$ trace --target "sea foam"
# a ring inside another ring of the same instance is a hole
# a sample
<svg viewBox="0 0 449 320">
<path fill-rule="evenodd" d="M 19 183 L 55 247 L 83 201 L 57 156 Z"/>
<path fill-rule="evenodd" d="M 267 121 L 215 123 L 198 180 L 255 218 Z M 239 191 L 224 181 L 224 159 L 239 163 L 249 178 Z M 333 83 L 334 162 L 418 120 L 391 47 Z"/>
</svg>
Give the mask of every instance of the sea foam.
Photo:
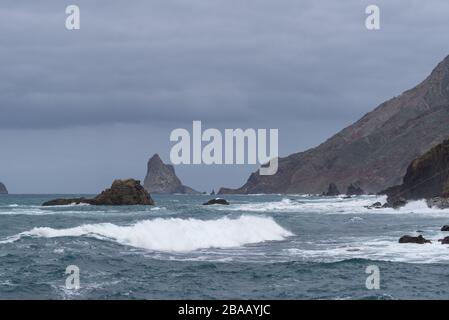
<svg viewBox="0 0 449 320">
<path fill-rule="evenodd" d="M 105 240 L 110 240 L 122 244 L 144 249 L 159 251 L 174 251 L 181 252 L 209 248 L 226 248 L 235 247 L 267 241 L 282 240 L 293 234 L 280 226 L 271 217 L 241 216 L 235 220 L 227 217 L 215 220 L 181 219 L 177 218 L 144 220 L 128 226 L 121 226 L 109 223 L 93 224 L 88 224 L 66 229 L 57 229 L 46 227 L 40 227 L 24 232 L 0 242 L 1 243 L 13 242 L 23 237 L 42 237 L 46 238 L 65 237 L 90 237 Z"/>
</svg>

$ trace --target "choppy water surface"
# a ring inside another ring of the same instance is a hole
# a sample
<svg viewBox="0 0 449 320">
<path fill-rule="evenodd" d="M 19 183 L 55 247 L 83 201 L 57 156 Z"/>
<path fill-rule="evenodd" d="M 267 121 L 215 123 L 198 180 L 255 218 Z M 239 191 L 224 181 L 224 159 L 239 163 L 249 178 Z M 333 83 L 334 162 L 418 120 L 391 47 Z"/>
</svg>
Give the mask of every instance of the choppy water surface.
<svg viewBox="0 0 449 320">
<path fill-rule="evenodd" d="M 24 298 L 45 299 L 191 299 L 198 298 L 227 299 L 383 299 L 424 298 L 449 299 L 449 246 L 437 242 L 447 234 L 439 231 L 441 226 L 449 223 L 449 210 L 428 209 L 424 202 L 414 202 L 399 210 L 388 209 L 370 210 L 363 206 L 385 200 L 374 196 L 362 196 L 349 199 L 296 195 L 271 195 L 227 196 L 231 206 L 201 206 L 210 196 L 154 196 L 157 205 L 153 207 L 99 207 L 84 205 L 41 207 L 41 202 L 61 196 L 0 195 L 0 299 Z M 81 274 L 81 289 L 68 291 L 65 286 L 65 268 L 70 265 L 79 266 Z M 367 290 L 365 268 L 370 265 L 378 265 L 381 273 L 381 290 Z M 418 231 L 434 243 L 426 245 L 398 244 L 398 238 L 405 234 L 416 235 Z"/>
</svg>

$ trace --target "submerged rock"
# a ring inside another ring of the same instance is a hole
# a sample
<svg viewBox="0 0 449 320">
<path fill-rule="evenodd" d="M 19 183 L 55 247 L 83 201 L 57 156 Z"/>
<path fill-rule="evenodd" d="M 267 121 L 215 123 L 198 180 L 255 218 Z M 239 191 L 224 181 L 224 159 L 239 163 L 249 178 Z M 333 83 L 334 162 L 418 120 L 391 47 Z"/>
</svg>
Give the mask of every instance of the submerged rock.
<svg viewBox="0 0 449 320">
<path fill-rule="evenodd" d="M 416 237 L 407 235 L 404 235 L 406 236 L 402 236 L 399 240 L 399 243 L 411 243 L 420 244 L 431 243 L 431 241 L 426 239 L 421 235 L 420 235 Z"/>
<path fill-rule="evenodd" d="M 323 193 L 324 196 L 336 196 L 340 195 L 340 192 L 338 188 L 335 183 L 330 183 L 327 192 Z"/>
<path fill-rule="evenodd" d="M 74 204 L 106 205 L 154 205 L 154 202 L 150 195 L 141 184 L 139 180 L 131 179 L 125 180 L 115 180 L 110 188 L 105 190 L 94 198 L 92 199 L 81 198 L 67 199 L 56 199 L 44 203 L 43 206 L 67 205 Z"/>
<path fill-rule="evenodd" d="M 214 198 L 216 199 L 212 199 L 205 203 L 202 204 L 205 205 L 211 205 L 218 204 L 223 205 L 227 205 L 231 204 L 226 200 L 221 198 Z"/>
</svg>

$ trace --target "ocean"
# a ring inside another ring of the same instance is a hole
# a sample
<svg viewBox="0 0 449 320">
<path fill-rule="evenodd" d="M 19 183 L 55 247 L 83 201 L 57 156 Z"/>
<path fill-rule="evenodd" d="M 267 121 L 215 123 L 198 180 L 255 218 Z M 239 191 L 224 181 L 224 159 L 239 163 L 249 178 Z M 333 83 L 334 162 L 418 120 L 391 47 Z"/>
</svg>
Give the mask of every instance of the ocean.
<svg viewBox="0 0 449 320">
<path fill-rule="evenodd" d="M 376 196 L 358 196 L 350 199 L 304 195 L 271 195 L 225 196 L 232 204 L 228 206 L 205 206 L 201 204 L 212 197 L 204 195 L 153 195 L 157 206 L 102 207 L 79 205 L 52 207 L 40 207 L 44 201 L 60 197 L 77 197 L 81 195 L 2 195 L 0 199 L 0 299 L 449 299 L 449 246 L 437 242 L 446 234 L 439 231 L 442 225 L 449 224 L 449 210 L 429 209 L 423 201 L 410 203 L 400 210 L 388 209 L 368 210 L 364 206 L 386 199 Z M 432 245 L 398 244 L 399 237 L 406 234 L 415 235 L 419 233 L 433 241 Z M 73 265 L 79 268 L 80 286 L 77 290 L 66 287 L 66 268 Z M 370 289 L 366 286 L 368 266 L 375 266 L 379 269 L 380 289 Z"/>
</svg>

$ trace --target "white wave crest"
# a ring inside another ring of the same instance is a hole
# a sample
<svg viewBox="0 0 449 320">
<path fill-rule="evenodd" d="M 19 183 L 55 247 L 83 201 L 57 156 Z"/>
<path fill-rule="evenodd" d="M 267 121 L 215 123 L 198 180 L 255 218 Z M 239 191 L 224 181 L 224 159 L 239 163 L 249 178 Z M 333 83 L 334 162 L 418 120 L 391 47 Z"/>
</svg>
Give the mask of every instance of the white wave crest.
<svg viewBox="0 0 449 320">
<path fill-rule="evenodd" d="M 208 248 L 227 248 L 268 241 L 282 240 L 293 234 L 281 227 L 270 217 L 242 216 L 236 219 L 224 218 L 213 220 L 183 219 L 175 218 L 165 219 L 159 218 L 152 220 L 145 220 L 129 226 L 120 226 L 109 223 L 81 225 L 77 227 L 64 229 L 55 229 L 47 227 L 39 227 L 9 238 L 0 243 L 14 242 L 23 237 L 43 237 L 47 238 L 62 237 L 79 237 L 83 236 L 106 240 L 111 240 L 121 244 L 146 249 L 158 251 L 190 251 Z"/>
</svg>

